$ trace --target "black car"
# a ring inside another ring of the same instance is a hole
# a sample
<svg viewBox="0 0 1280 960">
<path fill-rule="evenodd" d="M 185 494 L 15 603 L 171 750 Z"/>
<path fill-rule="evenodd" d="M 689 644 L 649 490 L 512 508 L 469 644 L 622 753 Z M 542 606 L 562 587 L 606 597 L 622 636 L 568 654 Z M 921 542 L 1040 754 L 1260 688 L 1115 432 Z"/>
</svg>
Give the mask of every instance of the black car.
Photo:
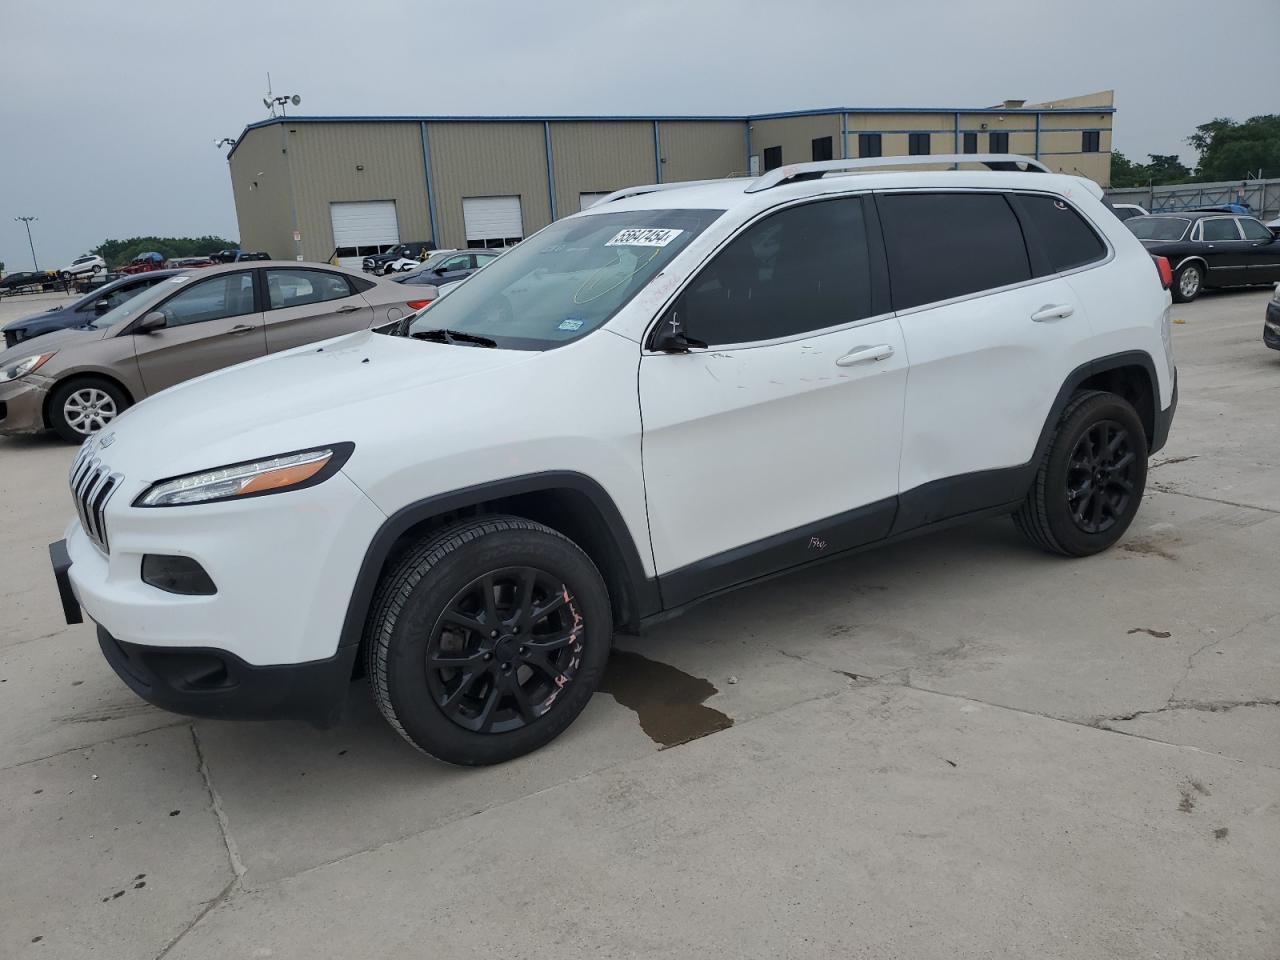
<svg viewBox="0 0 1280 960">
<path fill-rule="evenodd" d="M 45 271 L 21 271 L 7 274 L 0 281 L 0 290 L 15 290 L 30 286 L 56 282 L 56 275 Z"/>
<path fill-rule="evenodd" d="M 1175 302 L 1192 301 L 1205 289 L 1274 283 L 1280 281 L 1280 242 L 1262 222 L 1253 217 L 1214 211 L 1184 211 L 1179 213 L 1147 215 L 1126 220 L 1125 224 L 1144 245 L 1150 255 L 1168 258 L 1174 274 L 1172 293 Z"/>
<path fill-rule="evenodd" d="M 257 251 L 253 252 L 236 249 L 225 249 L 209 255 L 209 258 L 215 262 L 220 264 L 247 261 L 270 260 L 271 256 L 268 252 Z"/>
<path fill-rule="evenodd" d="M 1278 283 L 1268 304 L 1266 310 L 1263 335 L 1264 344 L 1273 349 L 1280 350 L 1280 283 Z"/>
<path fill-rule="evenodd" d="M 126 276 L 97 288 L 81 298 L 71 303 L 20 319 L 12 321 L 3 327 L 5 350 L 26 340 L 62 329 L 81 327 L 93 322 L 95 318 L 166 278 L 182 272 L 177 270 L 160 270 Z"/>
<path fill-rule="evenodd" d="M 436 244 L 431 241 L 420 241 L 398 244 L 381 253 L 363 258 L 362 263 L 362 271 L 381 274 L 386 265 L 395 260 L 403 258 L 419 258 L 424 253 L 436 250 Z"/>
<path fill-rule="evenodd" d="M 427 259 L 419 269 L 393 277 L 393 282 L 412 285 L 441 285 L 462 280 L 495 258 L 499 254 L 482 251 L 467 251 L 436 254 Z"/>
</svg>

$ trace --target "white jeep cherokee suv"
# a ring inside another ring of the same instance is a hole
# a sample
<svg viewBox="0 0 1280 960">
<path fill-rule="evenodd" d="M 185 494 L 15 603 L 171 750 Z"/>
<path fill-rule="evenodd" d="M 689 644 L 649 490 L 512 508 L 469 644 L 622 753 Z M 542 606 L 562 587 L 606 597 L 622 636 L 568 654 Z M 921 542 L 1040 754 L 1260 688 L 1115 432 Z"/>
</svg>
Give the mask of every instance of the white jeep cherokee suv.
<svg viewBox="0 0 1280 960">
<path fill-rule="evenodd" d="M 352 674 L 366 670 L 380 711 L 405 738 L 436 758 L 467 765 L 500 762 L 542 746 L 571 724 L 599 684 L 615 630 L 634 631 L 705 598 L 776 574 L 970 518 L 1006 513 L 1037 546 L 1076 558 L 1108 548 L 1125 532 L 1141 503 L 1149 455 L 1165 443 L 1177 398 L 1165 292 L 1151 258 L 1085 180 L 1048 173 L 1024 157 L 929 157 L 929 162 L 985 163 L 991 170 L 883 172 L 911 160 L 833 161 L 779 168 L 759 178 L 632 188 L 545 228 L 397 329 L 356 333 L 193 379 L 136 405 L 81 450 L 70 477 L 78 518 L 50 549 L 67 619 L 93 618 L 105 658 L 139 696 L 175 712 L 222 718 L 302 717 L 324 726 L 338 719 Z"/>
</svg>

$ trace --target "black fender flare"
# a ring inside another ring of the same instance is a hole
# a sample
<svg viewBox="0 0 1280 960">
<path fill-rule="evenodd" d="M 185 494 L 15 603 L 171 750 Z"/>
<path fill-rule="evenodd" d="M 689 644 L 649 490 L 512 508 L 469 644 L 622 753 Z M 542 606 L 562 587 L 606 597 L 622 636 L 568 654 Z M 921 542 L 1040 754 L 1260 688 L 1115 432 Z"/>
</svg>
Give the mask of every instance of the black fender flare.
<svg viewBox="0 0 1280 960">
<path fill-rule="evenodd" d="M 360 643 L 375 590 L 385 564 L 398 540 L 415 525 L 447 513 L 464 510 L 497 500 L 542 492 L 569 491 L 586 497 L 605 526 L 621 567 L 620 573 L 627 596 L 628 623 L 656 613 L 662 608 L 656 580 L 646 576 L 637 545 L 614 500 L 597 481 L 581 473 L 565 471 L 545 471 L 466 487 L 413 502 L 396 511 L 383 522 L 368 545 L 354 584 L 339 639 L 339 649 Z"/>
</svg>

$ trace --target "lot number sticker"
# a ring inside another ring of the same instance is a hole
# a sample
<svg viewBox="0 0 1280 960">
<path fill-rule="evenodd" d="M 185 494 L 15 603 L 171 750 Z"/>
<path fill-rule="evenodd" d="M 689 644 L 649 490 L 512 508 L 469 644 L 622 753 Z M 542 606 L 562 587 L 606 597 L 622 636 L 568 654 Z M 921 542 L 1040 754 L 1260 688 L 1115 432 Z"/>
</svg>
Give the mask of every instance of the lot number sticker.
<svg viewBox="0 0 1280 960">
<path fill-rule="evenodd" d="M 681 229 L 661 228 L 629 228 L 620 231 L 604 245 L 609 246 L 629 246 L 664 247 L 685 231 Z"/>
</svg>

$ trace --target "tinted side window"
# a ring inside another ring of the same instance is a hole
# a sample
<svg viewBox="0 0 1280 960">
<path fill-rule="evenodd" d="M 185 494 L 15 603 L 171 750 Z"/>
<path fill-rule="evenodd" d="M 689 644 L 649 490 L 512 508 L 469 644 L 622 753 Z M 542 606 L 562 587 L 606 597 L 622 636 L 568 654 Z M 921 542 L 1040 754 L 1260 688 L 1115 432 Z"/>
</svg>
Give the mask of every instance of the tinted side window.
<svg viewBox="0 0 1280 960">
<path fill-rule="evenodd" d="M 1103 259 L 1106 255 L 1105 243 L 1074 209 L 1062 199 L 1040 195 L 1019 195 L 1019 202 L 1055 272 L 1061 272 Z"/>
<path fill-rule="evenodd" d="M 1001 194 L 964 193 L 960 194 L 897 194 L 877 198 L 888 258 L 894 307 L 903 309 L 1029 280 L 1031 276 L 1029 259 L 1020 226 L 1006 198 Z"/>
<path fill-rule="evenodd" d="M 674 308 L 687 335 L 713 346 L 773 339 L 848 323 L 871 315 L 871 271 L 861 198 L 841 198 L 792 207 L 763 219 L 733 240 L 695 277 Z"/>
<path fill-rule="evenodd" d="M 310 270 L 271 269 L 266 271 L 268 294 L 268 310 L 317 303 L 344 298 L 352 294 L 345 276 Z"/>
<path fill-rule="evenodd" d="M 168 300 L 159 309 L 166 315 L 166 326 L 173 327 L 254 313 L 254 303 L 252 277 L 248 272 L 226 274 L 197 283 Z"/>
<path fill-rule="evenodd" d="M 1240 239 L 1234 219 L 1226 218 L 1215 218 L 1202 221 L 1202 240 L 1207 241 L 1223 241 Z"/>
<path fill-rule="evenodd" d="M 1272 238 L 1272 233 L 1264 224 L 1257 220 L 1251 219 L 1241 218 L 1239 222 L 1244 234 L 1245 238 L 1249 240 L 1267 240 Z"/>
</svg>

